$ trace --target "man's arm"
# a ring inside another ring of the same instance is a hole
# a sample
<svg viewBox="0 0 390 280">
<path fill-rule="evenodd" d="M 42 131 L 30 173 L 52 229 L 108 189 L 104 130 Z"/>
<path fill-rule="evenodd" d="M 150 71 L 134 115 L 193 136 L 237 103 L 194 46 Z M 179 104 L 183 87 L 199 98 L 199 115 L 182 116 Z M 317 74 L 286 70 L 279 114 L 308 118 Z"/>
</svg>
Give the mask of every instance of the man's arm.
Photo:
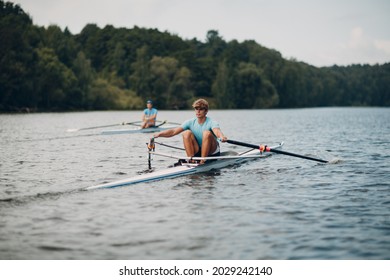
<svg viewBox="0 0 390 280">
<path fill-rule="evenodd" d="M 215 136 L 223 142 L 226 142 L 227 141 L 227 137 L 225 136 L 224 135 L 220 128 L 214 128 L 212 129 Z"/>
<path fill-rule="evenodd" d="M 149 122 L 150 121 L 155 121 L 155 120 L 157 116 L 157 114 L 154 114 L 148 117 Z"/>
<path fill-rule="evenodd" d="M 184 131 L 184 129 L 180 126 L 178 127 L 167 130 L 159 132 L 154 134 L 154 138 L 162 137 L 166 137 L 167 138 L 172 137 Z"/>
</svg>

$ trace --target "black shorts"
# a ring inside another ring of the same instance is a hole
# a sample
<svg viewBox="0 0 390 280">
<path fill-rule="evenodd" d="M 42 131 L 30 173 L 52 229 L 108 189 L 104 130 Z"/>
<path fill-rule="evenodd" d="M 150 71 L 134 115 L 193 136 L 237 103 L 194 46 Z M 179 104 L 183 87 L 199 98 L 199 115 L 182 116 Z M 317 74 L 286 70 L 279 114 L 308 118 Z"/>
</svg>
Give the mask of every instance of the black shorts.
<svg viewBox="0 0 390 280">
<path fill-rule="evenodd" d="M 220 154 L 220 149 L 219 145 L 218 145 L 216 150 L 214 151 L 215 152 L 207 156 L 220 156 L 221 152 Z M 196 157 L 201 157 L 201 149 L 199 149 L 199 151 L 193 156 Z"/>
</svg>

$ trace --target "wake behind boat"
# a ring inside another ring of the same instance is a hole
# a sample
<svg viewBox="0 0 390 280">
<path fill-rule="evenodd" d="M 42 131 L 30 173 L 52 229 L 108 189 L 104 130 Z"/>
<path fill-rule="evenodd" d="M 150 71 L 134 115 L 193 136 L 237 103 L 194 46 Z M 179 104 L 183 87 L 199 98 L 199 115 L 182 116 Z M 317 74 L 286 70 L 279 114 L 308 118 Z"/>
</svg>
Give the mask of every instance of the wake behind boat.
<svg viewBox="0 0 390 280">
<path fill-rule="evenodd" d="M 105 188 L 113 188 L 131 185 L 139 183 L 143 183 L 166 179 L 182 176 L 198 173 L 208 172 L 209 170 L 220 169 L 229 166 L 242 163 L 246 161 L 267 157 L 271 155 L 270 153 L 264 153 L 256 148 L 249 151 L 241 153 L 237 153 L 232 151 L 222 152 L 220 156 L 216 157 L 193 157 L 191 158 L 165 154 L 153 152 L 150 148 L 149 154 L 164 156 L 172 158 L 179 159 L 179 162 L 172 167 L 165 169 L 128 178 L 108 183 L 100 184 L 95 186 L 87 187 L 86 190 L 89 190 Z M 202 160 L 202 159 L 207 161 L 203 164 L 195 163 L 188 163 L 194 160 Z M 279 149 L 284 145 L 281 143 L 271 148 L 275 150 Z M 149 161 L 150 163 L 150 156 Z"/>
</svg>

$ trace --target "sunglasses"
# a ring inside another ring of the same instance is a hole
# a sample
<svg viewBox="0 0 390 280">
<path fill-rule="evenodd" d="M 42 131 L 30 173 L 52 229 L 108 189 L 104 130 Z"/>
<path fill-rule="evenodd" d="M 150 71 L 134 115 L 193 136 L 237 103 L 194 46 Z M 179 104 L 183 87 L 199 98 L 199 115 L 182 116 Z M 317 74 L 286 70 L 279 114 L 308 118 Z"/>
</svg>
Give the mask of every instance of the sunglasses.
<svg viewBox="0 0 390 280">
<path fill-rule="evenodd" d="M 194 110 L 199 111 L 203 111 L 207 109 L 204 107 L 194 107 Z"/>
</svg>

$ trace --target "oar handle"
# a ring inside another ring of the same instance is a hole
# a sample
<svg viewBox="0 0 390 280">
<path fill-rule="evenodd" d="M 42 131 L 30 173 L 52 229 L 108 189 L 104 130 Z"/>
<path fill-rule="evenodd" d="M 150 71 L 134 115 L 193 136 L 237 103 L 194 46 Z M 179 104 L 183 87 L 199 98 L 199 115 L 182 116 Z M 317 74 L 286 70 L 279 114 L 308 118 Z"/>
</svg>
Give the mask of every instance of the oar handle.
<svg viewBox="0 0 390 280">
<path fill-rule="evenodd" d="M 328 161 L 320 159 L 302 155 L 297 154 L 280 150 L 270 148 L 270 147 L 262 145 L 256 145 L 242 142 L 233 140 L 227 140 L 226 142 L 228 143 L 237 145 L 251 148 L 255 149 L 259 149 L 260 151 L 264 151 L 277 153 L 287 155 L 305 159 L 311 160 L 323 163 L 328 163 Z"/>
</svg>

